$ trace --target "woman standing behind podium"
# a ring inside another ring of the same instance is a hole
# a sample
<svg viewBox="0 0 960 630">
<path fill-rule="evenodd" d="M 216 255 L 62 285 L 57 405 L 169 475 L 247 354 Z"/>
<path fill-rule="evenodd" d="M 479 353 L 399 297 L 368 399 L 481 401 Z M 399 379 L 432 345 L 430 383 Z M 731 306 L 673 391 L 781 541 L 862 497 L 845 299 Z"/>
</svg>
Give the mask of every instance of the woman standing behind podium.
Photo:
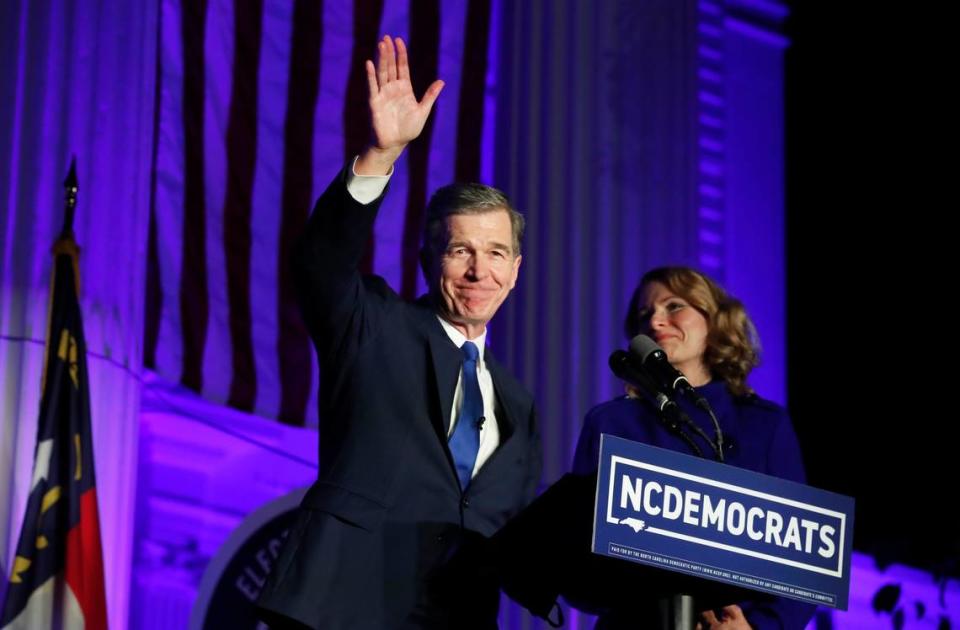
<svg viewBox="0 0 960 630">
<path fill-rule="evenodd" d="M 624 324 L 628 339 L 642 333 L 654 339 L 664 350 L 670 363 L 708 400 L 720 423 L 724 463 L 803 483 L 804 471 L 798 442 L 786 411 L 781 406 L 758 397 L 746 383 L 748 374 L 758 364 L 758 347 L 755 330 L 742 304 L 705 275 L 688 267 L 661 267 L 645 273 L 631 300 Z M 694 455 L 694 447 L 709 455 L 719 441 L 710 416 L 683 399 L 678 402 L 703 431 L 707 439 L 697 431 L 682 438 L 669 431 L 659 419 L 652 403 L 628 386 L 628 395 L 596 406 L 587 413 L 575 453 L 573 472 L 587 475 L 597 469 L 601 432 Z M 699 627 L 721 630 L 803 628 L 814 613 L 814 606 L 779 598 L 771 602 L 740 602 L 715 611 L 704 611 Z M 601 615 L 596 630 L 610 630 L 633 627 L 637 621 L 612 611 Z"/>
</svg>

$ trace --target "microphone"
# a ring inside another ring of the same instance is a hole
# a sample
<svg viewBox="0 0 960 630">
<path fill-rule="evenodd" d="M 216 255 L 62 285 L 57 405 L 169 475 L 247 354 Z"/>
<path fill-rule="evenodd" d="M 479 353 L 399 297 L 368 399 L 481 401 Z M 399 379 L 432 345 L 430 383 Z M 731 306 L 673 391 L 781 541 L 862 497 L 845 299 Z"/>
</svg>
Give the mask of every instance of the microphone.
<svg viewBox="0 0 960 630">
<path fill-rule="evenodd" d="M 628 352 L 621 350 L 615 350 L 609 357 L 610 368 L 617 377 L 626 382 L 639 388 L 654 400 L 663 418 L 669 423 L 671 430 L 677 430 L 682 420 L 681 415 L 682 411 L 675 402 L 665 395 L 645 373 L 638 369 L 632 356 Z"/>
<path fill-rule="evenodd" d="M 723 434 L 717 418 L 708 401 L 700 393 L 696 391 L 683 374 L 669 363 L 666 353 L 654 340 L 644 334 L 639 334 L 630 341 L 630 352 L 639 362 L 645 373 L 669 393 L 681 393 L 690 397 L 698 407 L 708 413 L 714 426 L 716 438 L 716 443 L 709 440 L 714 449 L 719 461 L 724 462 L 723 447 Z"/>
<path fill-rule="evenodd" d="M 640 370 L 629 353 L 623 350 L 618 349 L 611 353 L 609 360 L 609 365 L 614 374 L 622 380 L 641 388 L 653 397 L 659 392 L 652 379 Z"/>
<path fill-rule="evenodd" d="M 699 407 L 704 408 L 708 405 L 707 401 L 697 392 L 682 373 L 670 364 L 664 351 L 654 340 L 643 334 L 639 334 L 630 341 L 630 353 L 637 358 L 641 367 L 649 377 L 669 394 L 676 392 L 690 396 Z"/>
<path fill-rule="evenodd" d="M 480 416 L 477 420 L 476 422 L 478 430 L 482 430 L 484 424 L 486 419 L 485 416 Z"/>
<path fill-rule="evenodd" d="M 615 375 L 622 380 L 635 386 L 644 391 L 658 409 L 657 418 L 664 423 L 668 430 L 684 440 L 698 457 L 703 457 L 703 452 L 690 435 L 684 430 L 682 425 L 687 424 L 702 434 L 702 430 L 697 427 L 677 404 L 657 388 L 653 381 L 636 366 L 634 358 L 627 352 L 622 350 L 616 350 L 610 355 L 609 364 Z"/>
</svg>

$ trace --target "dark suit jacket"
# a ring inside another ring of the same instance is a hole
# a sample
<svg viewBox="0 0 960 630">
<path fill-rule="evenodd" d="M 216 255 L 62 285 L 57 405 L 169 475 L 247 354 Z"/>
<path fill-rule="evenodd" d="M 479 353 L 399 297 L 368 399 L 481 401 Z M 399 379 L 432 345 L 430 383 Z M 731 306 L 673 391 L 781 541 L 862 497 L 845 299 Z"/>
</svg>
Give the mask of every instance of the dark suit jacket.
<svg viewBox="0 0 960 630">
<path fill-rule="evenodd" d="M 465 493 L 461 493 L 446 437 L 462 355 L 443 330 L 429 301 L 404 302 L 377 276 L 361 276 L 358 269 L 381 199 L 362 206 L 348 194 L 343 172 L 319 199 L 294 259 L 304 316 L 318 354 L 321 376 L 320 407 L 320 472 L 302 503 L 298 519 L 258 603 L 275 624 L 284 615 L 316 629 L 424 627 L 437 628 L 495 627 L 499 593 L 494 583 L 484 580 L 461 587 L 440 568 L 456 553 L 468 554 L 469 543 L 493 533 L 533 498 L 541 470 L 540 442 L 531 395 L 486 352 L 485 357 L 494 385 L 501 444 L 476 475 Z"/>
</svg>

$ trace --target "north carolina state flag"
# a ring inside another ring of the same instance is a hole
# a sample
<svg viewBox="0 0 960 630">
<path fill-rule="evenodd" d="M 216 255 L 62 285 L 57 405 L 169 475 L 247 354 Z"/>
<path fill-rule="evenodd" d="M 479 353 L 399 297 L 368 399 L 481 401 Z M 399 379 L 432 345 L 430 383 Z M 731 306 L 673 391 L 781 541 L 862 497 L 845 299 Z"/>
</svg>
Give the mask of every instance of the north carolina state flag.
<svg viewBox="0 0 960 630">
<path fill-rule="evenodd" d="M 107 628 L 103 570 L 95 482 L 85 344 L 78 295 L 77 246 L 69 235 L 56 243 L 43 387 L 31 489 L 0 620 L 1 629 L 77 629 L 98 630 Z"/>
</svg>

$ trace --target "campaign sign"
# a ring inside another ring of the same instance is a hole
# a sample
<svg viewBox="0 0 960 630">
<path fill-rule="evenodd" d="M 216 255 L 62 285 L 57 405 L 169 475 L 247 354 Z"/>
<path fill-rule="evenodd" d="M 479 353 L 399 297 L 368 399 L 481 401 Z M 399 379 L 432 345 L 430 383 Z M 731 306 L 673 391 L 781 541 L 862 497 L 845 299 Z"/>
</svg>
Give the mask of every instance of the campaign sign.
<svg viewBox="0 0 960 630">
<path fill-rule="evenodd" d="M 851 498 L 774 477 L 604 434 L 601 438 L 600 458 L 593 538 L 594 552 L 846 611 L 848 601 L 854 502 Z"/>
</svg>

